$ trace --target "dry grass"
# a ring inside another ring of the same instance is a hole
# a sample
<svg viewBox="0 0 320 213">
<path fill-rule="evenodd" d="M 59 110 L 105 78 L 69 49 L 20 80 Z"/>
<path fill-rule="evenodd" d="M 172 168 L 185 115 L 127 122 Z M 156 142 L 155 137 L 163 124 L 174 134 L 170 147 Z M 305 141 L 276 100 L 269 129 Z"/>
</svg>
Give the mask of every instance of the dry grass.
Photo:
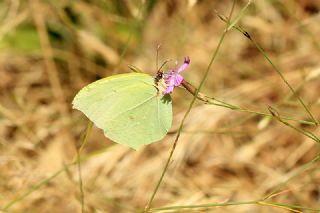
<svg viewBox="0 0 320 213">
<path fill-rule="evenodd" d="M 138 1 L 127 1 L 116 7 L 118 1 L 76 1 L 72 3 L 32 0 L 27 5 L 24 1 L 8 0 L 0 3 L 0 208 L 5 212 L 81 212 L 78 167 L 69 164 L 75 157 L 88 122 L 84 115 L 71 109 L 71 101 L 80 88 L 96 79 L 118 72 L 129 72 L 127 65 L 132 64 L 151 74 L 155 72 L 155 47 L 161 42 L 160 61 L 190 56 L 191 64 L 184 77 L 193 84 L 198 85 L 225 26 L 215 13 L 227 15 L 232 2 L 222 1 L 146 1 L 149 6 Z M 156 207 L 259 200 L 274 192 L 266 201 L 316 208 L 320 207 L 320 174 L 318 161 L 311 161 L 318 156 L 318 144 L 302 134 L 274 119 L 197 102 L 188 118 L 169 167 L 152 206 Z M 150 197 L 167 159 L 178 126 L 192 98 L 184 89 L 177 89 L 173 95 L 174 105 L 174 124 L 171 131 L 164 140 L 135 151 L 121 145 L 116 145 L 104 137 L 101 131 L 94 127 L 81 155 L 83 159 L 81 165 L 85 212 L 133 212 L 144 208 Z M 239 22 L 263 48 L 291 85 L 295 88 L 315 117 L 319 119 L 320 32 L 319 17 L 320 4 L 316 1 L 301 0 L 295 1 L 254 1 Z M 235 29 L 228 33 L 203 89 L 205 94 L 247 109 L 268 113 L 268 106 L 273 106 L 281 116 L 310 121 L 308 115 L 272 67 L 250 41 Z M 195 209 L 194 212 L 287 212 L 294 211 L 265 203 L 249 205 Z M 289 121 L 295 127 L 319 134 L 318 126 Z M 48 181 L 22 199 L 18 199 L 44 180 Z M 241 0 L 236 4 L 235 13 L 239 12 L 246 2 Z M 295 208 L 296 213 L 312 211 Z M 178 209 L 177 212 L 188 212 L 192 209 Z M 58 172 L 54 178 L 45 179 Z"/>
</svg>

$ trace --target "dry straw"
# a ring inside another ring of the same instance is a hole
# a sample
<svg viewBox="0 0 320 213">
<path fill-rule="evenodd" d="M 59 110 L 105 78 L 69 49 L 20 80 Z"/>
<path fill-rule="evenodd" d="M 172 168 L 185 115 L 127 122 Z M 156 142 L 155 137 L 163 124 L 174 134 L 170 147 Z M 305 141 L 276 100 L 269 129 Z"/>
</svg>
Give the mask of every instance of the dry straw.
<svg viewBox="0 0 320 213">
<path fill-rule="evenodd" d="M 236 1 L 230 23 L 227 19 L 233 1 L 124 1 L 120 4 L 98 1 L 90 3 L 83 1 L 31 1 L 27 4 L 18 0 L 0 2 L 0 209 L 4 212 L 134 212 L 144 211 L 166 162 L 170 163 L 148 210 L 154 212 L 319 212 L 319 187 L 320 181 L 318 148 L 319 88 L 319 42 L 316 37 L 320 32 L 318 12 L 320 8 L 318 1 L 255 1 L 246 9 L 247 2 Z M 106 139 L 97 128 L 85 130 L 88 121 L 79 113 L 71 110 L 70 103 L 76 92 L 83 86 L 114 71 L 129 72 L 127 65 L 132 64 L 154 76 L 156 45 L 161 42 L 160 61 L 189 55 L 192 60 L 189 70 L 184 74 L 185 88 L 176 90 L 173 95 L 175 116 L 172 129 L 164 140 L 146 147 L 136 152 L 126 147 L 114 144 Z M 185 113 L 194 97 L 198 97 L 180 132 L 179 143 L 169 162 L 168 156 Z M 227 32 L 201 91 L 197 94 L 197 88 L 206 72 L 211 55 L 216 49 L 223 32 Z"/>
</svg>

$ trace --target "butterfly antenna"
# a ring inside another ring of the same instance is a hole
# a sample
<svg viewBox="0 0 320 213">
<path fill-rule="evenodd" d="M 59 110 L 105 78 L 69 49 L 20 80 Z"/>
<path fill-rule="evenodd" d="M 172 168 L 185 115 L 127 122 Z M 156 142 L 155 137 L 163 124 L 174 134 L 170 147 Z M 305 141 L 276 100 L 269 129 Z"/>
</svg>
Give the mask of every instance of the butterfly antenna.
<svg viewBox="0 0 320 213">
<path fill-rule="evenodd" d="M 165 60 L 157 71 L 157 73 L 160 72 L 164 65 L 170 61 L 172 60 L 166 60 L 166 62 Z"/>
<path fill-rule="evenodd" d="M 158 72 L 158 62 L 159 50 L 161 46 L 162 45 L 158 44 L 156 52 L 156 69 Z"/>
<path fill-rule="evenodd" d="M 142 73 L 144 72 L 135 66 L 133 65 L 128 65 L 128 66 L 133 72 L 138 73 Z"/>
</svg>

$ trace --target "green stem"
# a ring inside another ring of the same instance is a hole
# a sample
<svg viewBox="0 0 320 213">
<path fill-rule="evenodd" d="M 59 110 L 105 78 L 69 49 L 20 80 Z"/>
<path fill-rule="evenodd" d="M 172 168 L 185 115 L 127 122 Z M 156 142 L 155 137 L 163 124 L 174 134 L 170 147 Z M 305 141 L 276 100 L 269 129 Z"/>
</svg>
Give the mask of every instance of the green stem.
<svg viewBox="0 0 320 213">
<path fill-rule="evenodd" d="M 305 172 L 312 168 L 311 166 L 320 161 L 320 155 L 319 155 L 314 158 L 314 159 L 303 165 L 298 168 L 297 168 L 293 171 L 291 171 L 288 178 L 284 181 L 276 186 L 274 190 L 273 190 L 262 199 L 262 201 L 265 201 L 269 199 L 279 192 L 281 188 L 282 188 L 291 180 L 295 178 L 303 172 Z M 315 167 L 317 166 L 316 164 Z"/>
<path fill-rule="evenodd" d="M 83 184 L 81 172 L 81 153 L 85 146 L 92 129 L 93 123 L 90 121 L 87 126 L 87 128 L 82 140 L 83 142 L 81 145 L 79 149 L 77 149 L 77 163 L 79 178 L 79 184 L 80 196 L 81 212 L 84 213 L 85 199 L 84 195 Z"/>
<path fill-rule="evenodd" d="M 312 211 L 318 212 L 319 210 L 320 212 L 320 208 L 314 208 L 297 205 L 293 205 L 281 203 L 273 202 L 267 202 L 260 200 L 253 200 L 251 201 L 243 201 L 233 202 L 217 203 L 213 203 L 194 205 L 188 205 L 172 206 L 155 208 L 151 208 L 149 212 L 168 211 L 172 212 L 176 210 L 180 212 L 193 209 L 197 209 L 202 210 L 215 207 L 231 206 L 248 205 L 252 205 L 269 206 L 288 210 L 291 212 L 296 212 L 301 213 L 303 212 L 297 209 Z"/>
<path fill-rule="evenodd" d="M 20 195 L 19 195 L 14 199 L 5 205 L 1 210 L 6 211 L 10 208 L 17 203 L 21 201 L 40 188 L 44 185 L 48 184 L 48 183 L 56 177 L 58 176 L 65 171 L 65 167 L 69 167 L 78 163 L 78 160 L 80 160 L 80 156 L 77 155 L 75 159 L 64 167 L 57 171 L 53 174 L 47 178 L 43 180 L 37 184 L 33 186 L 28 190 Z M 93 125 L 92 122 L 89 122 L 87 127 L 86 132 L 83 138 L 81 145 L 79 149 L 79 153 L 82 151 L 85 145 L 86 144 Z"/>
<path fill-rule="evenodd" d="M 144 212 L 148 212 L 151 206 L 155 196 L 158 191 L 159 188 L 165 174 L 168 168 L 170 163 L 175 149 L 181 133 L 184 123 L 192 108 L 194 103 L 195 103 L 196 97 L 194 96 L 183 118 L 181 122 L 174 142 L 168 158 L 165 165 L 160 177 L 151 196 L 151 197 L 146 206 Z M 196 95 L 198 94 L 204 84 L 214 60 L 215 59 L 223 41 L 227 32 L 228 27 L 233 13 L 236 1 L 237 0 L 233 0 L 232 8 L 231 9 L 227 24 L 226 29 L 223 33 L 219 41 L 218 45 L 213 54 L 211 58 L 208 66 L 199 86 L 196 91 Z"/>
<path fill-rule="evenodd" d="M 294 96 L 298 99 L 300 103 L 309 115 L 312 120 L 313 120 L 315 124 L 319 125 L 319 123 L 312 114 L 311 112 L 302 99 L 296 92 L 294 88 L 291 86 L 282 73 L 274 64 L 263 49 L 255 40 L 251 39 L 250 39 L 256 47 L 263 55 L 266 59 L 271 65 L 273 68 L 278 74 L 283 81 L 288 87 L 291 91 Z"/>
<path fill-rule="evenodd" d="M 304 102 L 300 97 L 292 86 L 291 86 L 282 73 L 275 65 L 269 57 L 264 50 L 252 37 L 247 31 L 240 27 L 236 25 L 233 26 L 233 27 L 247 37 L 253 44 L 261 53 L 270 64 L 274 70 L 275 70 L 282 80 L 285 83 L 292 93 L 298 100 L 305 110 L 309 116 L 314 122 L 317 125 L 319 125 L 319 123 L 312 114 L 311 112 Z M 220 19 L 224 21 L 225 22 L 227 22 L 226 18 L 221 15 L 218 15 Z"/>
<path fill-rule="evenodd" d="M 198 92 L 197 96 L 196 93 L 196 88 L 191 84 L 184 80 L 182 81 L 182 85 L 185 89 L 199 100 L 204 102 L 204 103 L 221 107 L 228 108 L 235 111 L 252 113 L 258 115 L 272 117 L 274 116 L 271 114 L 266 113 L 243 108 L 242 107 L 227 103 L 227 102 L 222 101 L 215 98 L 209 97 L 206 95 L 202 93 Z M 305 124 L 312 125 L 317 125 L 313 122 L 304 120 L 299 120 L 294 118 L 286 117 L 281 117 L 281 119 L 286 120 L 290 120 Z"/>
<path fill-rule="evenodd" d="M 279 114 L 274 108 L 270 107 L 268 108 L 273 117 L 275 118 L 282 123 L 287 126 L 299 132 L 315 141 L 315 142 L 320 143 L 320 139 L 315 135 L 311 132 L 306 130 L 300 129 L 285 121 L 281 118 Z"/>
<path fill-rule="evenodd" d="M 189 205 L 171 206 L 166 207 L 154 208 L 150 209 L 150 212 L 163 211 L 174 210 L 178 210 L 180 211 L 184 209 L 195 209 L 204 208 L 217 207 L 226 206 L 243 205 L 250 205 L 257 204 L 258 201 L 242 201 L 238 202 L 234 202 L 218 203 L 201 204 L 197 205 Z"/>
<path fill-rule="evenodd" d="M 37 190 L 44 185 L 47 184 L 53 179 L 65 171 L 65 168 L 63 168 L 57 171 L 53 174 L 44 180 L 37 184 L 33 186 L 26 192 L 17 197 L 13 200 L 6 204 L 1 210 L 6 211 L 7 211 L 15 204 L 19 202 L 24 199 L 35 191 Z M 68 164 L 68 166 L 73 165 L 74 163 L 72 164 Z"/>
</svg>

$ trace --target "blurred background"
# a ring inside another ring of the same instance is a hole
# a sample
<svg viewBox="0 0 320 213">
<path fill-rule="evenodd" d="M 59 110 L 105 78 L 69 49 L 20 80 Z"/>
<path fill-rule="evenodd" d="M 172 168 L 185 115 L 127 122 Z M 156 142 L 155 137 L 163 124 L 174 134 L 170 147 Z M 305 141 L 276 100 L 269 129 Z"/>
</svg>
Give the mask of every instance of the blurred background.
<svg viewBox="0 0 320 213">
<path fill-rule="evenodd" d="M 87 118 L 81 112 L 71 109 L 72 98 L 84 86 L 98 79 L 115 74 L 130 72 L 128 65 L 133 65 L 154 76 L 156 70 L 156 48 L 160 43 L 159 63 L 170 59 L 164 70 L 174 67 L 176 59 L 181 63 L 184 56 L 190 56 L 191 64 L 184 73 L 185 79 L 198 87 L 226 24 L 216 14 L 228 16 L 233 1 L 201 0 L 132 0 L 79 0 L 75 1 L 31 0 L 1 0 L 0 5 L 0 211 L 7 212 L 81 212 L 81 196 L 78 166 L 71 163 L 75 158 L 88 124 Z M 281 116 L 297 119 L 287 121 L 293 128 L 269 117 L 196 102 L 187 120 L 171 163 L 152 206 L 156 207 L 259 200 L 273 193 L 266 201 L 316 208 L 320 206 L 320 175 L 318 159 L 319 147 L 315 142 L 294 128 L 319 134 L 319 130 L 277 73 L 250 40 L 236 30 L 231 30 L 227 35 L 215 60 L 202 91 L 207 95 L 250 110 L 268 113 L 268 106 L 273 106 Z M 183 89 L 176 89 L 173 94 L 174 116 L 173 126 L 169 134 L 161 141 L 135 151 L 122 145 L 115 144 L 104 137 L 102 131 L 94 127 L 82 152 L 81 175 L 85 212 L 134 212 L 145 207 L 159 178 L 175 137 L 175 132 L 193 96 Z M 238 22 L 265 51 L 306 104 L 315 118 L 319 120 L 320 30 L 320 2 L 316 0 L 269 0 L 252 2 Z M 203 212 L 290 212 L 290 210 L 268 205 L 234 205 L 236 206 L 202 209 Z M 238 0 L 233 14 L 238 14 L 248 2 Z M 179 208 L 177 212 L 191 212 Z M 306 210 L 295 208 L 297 212 Z"/>
</svg>

